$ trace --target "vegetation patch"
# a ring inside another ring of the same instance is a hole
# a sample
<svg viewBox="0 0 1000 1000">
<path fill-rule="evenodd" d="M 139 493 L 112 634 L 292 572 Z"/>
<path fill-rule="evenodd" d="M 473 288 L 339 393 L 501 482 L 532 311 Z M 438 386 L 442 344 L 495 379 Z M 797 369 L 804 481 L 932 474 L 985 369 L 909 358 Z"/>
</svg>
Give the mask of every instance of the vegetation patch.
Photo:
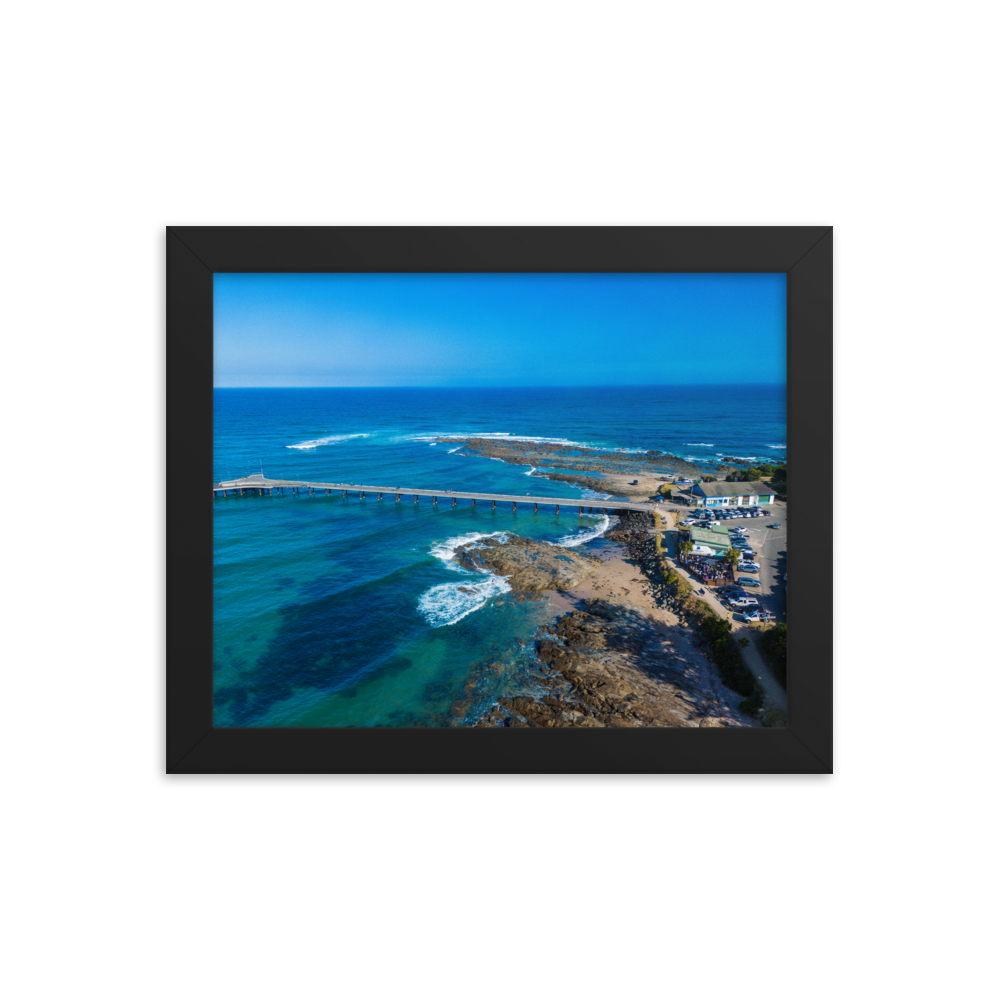
<svg viewBox="0 0 1000 1000">
<path fill-rule="evenodd" d="M 762 687 L 746 665 L 739 649 L 731 633 L 731 623 L 710 614 L 702 617 L 698 626 L 707 646 L 710 655 L 718 668 L 724 684 L 733 691 L 744 696 L 744 700 L 738 706 L 741 711 L 750 716 L 756 716 L 762 707 L 764 694 Z"/>
<path fill-rule="evenodd" d="M 786 686 L 787 654 L 787 624 L 781 623 L 760 633 L 758 637 L 758 643 L 763 655 L 771 667 L 774 675 L 784 689 Z"/>
</svg>

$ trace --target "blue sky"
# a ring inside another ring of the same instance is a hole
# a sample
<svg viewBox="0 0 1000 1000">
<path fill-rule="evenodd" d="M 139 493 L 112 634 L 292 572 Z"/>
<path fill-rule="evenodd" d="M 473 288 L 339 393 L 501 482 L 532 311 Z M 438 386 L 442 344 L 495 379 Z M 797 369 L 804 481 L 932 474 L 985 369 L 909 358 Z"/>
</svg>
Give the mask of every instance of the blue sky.
<svg viewBox="0 0 1000 1000">
<path fill-rule="evenodd" d="M 785 383 L 785 274 L 720 275 L 572 274 L 473 275 L 455 274 L 215 274 L 215 386 L 519 386 Z"/>
</svg>

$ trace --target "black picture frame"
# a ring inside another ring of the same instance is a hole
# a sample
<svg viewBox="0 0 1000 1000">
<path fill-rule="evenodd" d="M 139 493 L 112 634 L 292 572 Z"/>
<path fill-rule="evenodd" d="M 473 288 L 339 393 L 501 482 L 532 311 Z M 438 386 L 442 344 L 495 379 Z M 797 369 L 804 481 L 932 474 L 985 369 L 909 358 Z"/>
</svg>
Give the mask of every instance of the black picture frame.
<svg viewBox="0 0 1000 1000">
<path fill-rule="evenodd" d="M 211 227 L 167 227 L 167 584 L 166 771 L 174 774 L 237 773 L 832 773 L 832 443 L 832 228 L 827 226 L 777 227 Z M 789 521 L 788 541 L 796 572 L 789 604 L 788 726 L 784 728 L 624 729 L 548 728 L 214 728 L 212 714 L 212 521 L 213 275 L 218 272 L 784 272 L 787 276 L 787 333 L 788 451 L 793 494 L 810 508 L 808 532 Z"/>
</svg>

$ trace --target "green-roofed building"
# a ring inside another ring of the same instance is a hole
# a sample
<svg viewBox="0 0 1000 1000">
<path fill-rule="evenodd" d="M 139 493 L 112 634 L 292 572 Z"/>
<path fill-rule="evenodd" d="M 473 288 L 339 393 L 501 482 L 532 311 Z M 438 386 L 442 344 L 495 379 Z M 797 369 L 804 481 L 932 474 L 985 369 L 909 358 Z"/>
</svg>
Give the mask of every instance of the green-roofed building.
<svg viewBox="0 0 1000 1000">
<path fill-rule="evenodd" d="M 694 547 L 693 553 L 702 555 L 723 556 L 731 547 L 730 539 L 727 530 L 720 525 L 715 525 L 710 528 L 692 528 L 690 532 L 690 539 Z"/>
</svg>

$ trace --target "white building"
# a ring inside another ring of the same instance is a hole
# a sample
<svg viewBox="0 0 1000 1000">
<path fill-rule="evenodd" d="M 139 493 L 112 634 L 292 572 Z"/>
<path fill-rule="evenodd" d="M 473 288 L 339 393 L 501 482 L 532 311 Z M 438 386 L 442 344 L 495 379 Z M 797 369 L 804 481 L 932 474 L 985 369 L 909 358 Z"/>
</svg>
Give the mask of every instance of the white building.
<svg viewBox="0 0 1000 1000">
<path fill-rule="evenodd" d="M 776 494 L 771 486 L 762 482 L 702 482 L 694 485 L 690 491 L 696 505 L 710 507 L 770 505 L 775 502 Z"/>
</svg>

